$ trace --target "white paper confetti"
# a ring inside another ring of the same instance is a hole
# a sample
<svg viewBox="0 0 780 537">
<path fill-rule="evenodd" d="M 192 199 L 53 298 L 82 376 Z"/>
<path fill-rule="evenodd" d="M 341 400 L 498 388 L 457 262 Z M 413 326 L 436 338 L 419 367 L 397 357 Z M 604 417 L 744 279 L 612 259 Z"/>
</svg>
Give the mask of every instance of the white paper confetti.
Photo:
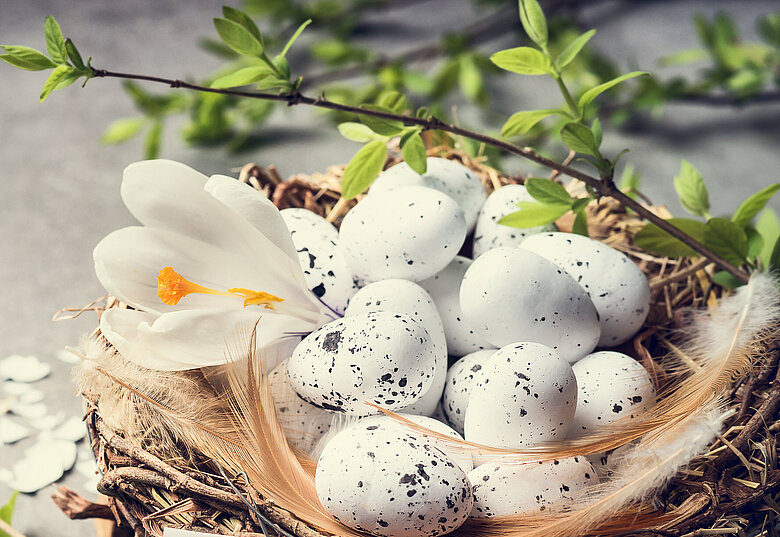
<svg viewBox="0 0 780 537">
<path fill-rule="evenodd" d="M 31 457 L 29 451 L 27 455 L 24 459 L 17 462 L 13 467 L 13 477 L 8 481 L 11 488 L 23 493 L 33 493 L 53 483 L 62 477 L 63 473 L 62 464 L 61 460 L 56 457 Z"/>
<path fill-rule="evenodd" d="M 10 404 L 10 411 L 17 416 L 28 419 L 34 419 L 41 418 L 47 415 L 48 411 L 46 405 L 42 403 L 25 404 L 18 401 Z"/>
<path fill-rule="evenodd" d="M 0 361 L 0 378 L 9 379 L 18 382 L 36 382 L 47 376 L 51 371 L 51 366 L 47 363 L 39 361 L 37 357 L 31 355 L 25 356 L 17 354 L 8 357 Z"/>
<path fill-rule="evenodd" d="M 29 436 L 30 432 L 28 428 L 8 418 L 0 416 L 0 443 L 11 444 L 19 441 Z"/>
<path fill-rule="evenodd" d="M 77 442 L 86 436 L 86 427 L 81 418 L 76 417 L 69 418 L 55 429 L 52 434 L 54 438 L 71 441 L 72 442 Z"/>
<path fill-rule="evenodd" d="M 77 456 L 77 447 L 72 441 L 56 439 L 49 434 L 41 433 L 37 443 L 27 450 L 26 457 L 32 459 L 51 459 L 58 460 L 61 466 L 61 470 L 65 472 L 69 470 L 74 466 Z"/>
<path fill-rule="evenodd" d="M 13 396 L 20 396 L 33 389 L 29 384 L 25 383 L 10 381 L 5 381 L 0 384 L 0 391 L 6 394 Z"/>
<path fill-rule="evenodd" d="M 40 403 L 44 399 L 45 395 L 44 391 L 33 388 L 31 388 L 17 397 L 20 403 L 29 405 L 30 404 Z"/>
<path fill-rule="evenodd" d="M 31 419 L 30 425 L 35 428 L 42 431 L 51 431 L 63 423 L 65 416 L 65 412 L 59 412 L 55 414 L 45 414 L 41 416 L 36 416 L 35 419 Z"/>
</svg>

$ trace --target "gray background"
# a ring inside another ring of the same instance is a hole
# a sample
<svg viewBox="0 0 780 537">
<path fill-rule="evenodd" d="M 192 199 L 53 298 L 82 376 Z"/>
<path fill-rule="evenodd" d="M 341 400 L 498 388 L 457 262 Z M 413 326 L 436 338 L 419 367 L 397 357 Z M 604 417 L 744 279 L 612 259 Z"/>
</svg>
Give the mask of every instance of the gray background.
<svg viewBox="0 0 780 537">
<path fill-rule="evenodd" d="M 53 94 L 43 105 L 36 100 L 46 74 L 18 71 L 4 64 L 0 66 L 0 313 L 0 359 L 13 353 L 34 354 L 53 364 L 53 374 L 38 385 L 47 391 L 46 404 L 79 415 L 80 403 L 69 380 L 69 366 L 53 358 L 56 349 L 75 344 L 96 325 L 91 313 L 78 320 L 52 324 L 51 315 L 61 307 L 80 306 L 104 294 L 93 273 L 91 249 L 109 231 L 134 223 L 118 198 L 122 168 L 142 155 L 139 141 L 115 147 L 101 147 L 97 139 L 111 120 L 135 114 L 117 80 L 97 80 Z M 156 0 L 125 0 L 121 2 L 90 0 L 0 0 L 0 44 L 23 44 L 43 49 L 43 17 L 52 13 L 96 67 L 182 78 L 207 74 L 219 62 L 193 46 L 197 37 L 214 34 L 210 19 L 219 15 L 221 0 L 160 1 Z M 764 105 L 741 110 L 675 105 L 668 108 L 661 121 L 627 132 L 604 132 L 608 153 L 630 146 L 627 158 L 643 173 L 645 192 L 681 215 L 671 185 L 682 158 L 688 159 L 702 172 L 710 188 L 714 214 L 731 212 L 745 196 L 777 179 L 779 105 Z M 700 1 L 696 2 L 644 2 L 621 10 L 608 2 L 586 11 L 586 20 L 599 31 L 592 43 L 622 63 L 666 75 L 675 71 L 658 69 L 653 63 L 656 57 L 696 45 L 690 22 L 694 12 L 710 16 L 720 9 L 732 14 L 747 37 L 753 37 L 755 17 L 778 9 L 778 1 Z M 205 173 L 225 173 L 250 161 L 276 164 L 284 175 L 321 170 L 330 164 L 345 161 L 357 149 L 310 111 L 283 109 L 276 111 L 269 135 L 279 141 L 251 153 L 231 155 L 219 150 L 183 148 L 174 129 L 168 129 L 163 156 L 187 163 Z M 428 1 L 416 7 L 391 10 L 376 20 L 371 42 L 390 50 L 403 50 L 446 29 L 459 27 L 480 15 L 466 1 Z M 28 535 L 83 535 L 91 533 L 91 522 L 69 522 L 48 499 L 49 489 L 35 495 L 19 497 L 15 526 Z M 554 88 L 543 81 L 507 76 L 494 91 L 495 109 L 507 115 L 516 109 L 553 106 Z M 0 447 L 0 467 L 10 467 L 30 443 Z M 509 168 L 528 172 L 528 163 L 513 160 Z M 513 43 L 499 41 L 482 48 L 491 52 Z M 73 486 L 84 479 L 69 474 L 63 482 Z M 476 117 L 461 106 L 461 117 L 471 121 Z M 10 492 L 0 484 L 0 505 Z"/>
</svg>

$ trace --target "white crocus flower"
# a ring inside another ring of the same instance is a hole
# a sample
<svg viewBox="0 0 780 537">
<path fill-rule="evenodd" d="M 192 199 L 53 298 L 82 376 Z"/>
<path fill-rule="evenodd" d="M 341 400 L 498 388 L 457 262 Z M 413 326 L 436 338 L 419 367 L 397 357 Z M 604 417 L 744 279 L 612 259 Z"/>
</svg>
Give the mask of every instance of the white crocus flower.
<svg viewBox="0 0 780 537">
<path fill-rule="evenodd" d="M 93 253 L 97 276 L 107 291 L 135 309 L 109 309 L 101 316 L 100 329 L 107 340 L 126 358 L 144 367 L 162 370 L 184 370 L 225 363 L 225 344 L 239 326 L 257 326 L 258 348 L 266 348 L 315 329 L 336 316 L 308 290 L 291 237 L 276 207 L 264 196 L 249 186 L 225 176 L 207 177 L 180 163 L 164 160 L 133 163 L 124 172 L 121 194 L 127 208 L 143 226 L 124 228 L 110 234 L 97 245 Z"/>
</svg>

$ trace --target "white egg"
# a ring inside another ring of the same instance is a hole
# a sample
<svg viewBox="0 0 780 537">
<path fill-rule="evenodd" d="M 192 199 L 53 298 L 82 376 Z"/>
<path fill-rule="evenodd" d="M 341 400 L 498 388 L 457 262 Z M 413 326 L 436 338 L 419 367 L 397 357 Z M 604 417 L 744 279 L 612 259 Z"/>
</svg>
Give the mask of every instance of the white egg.
<svg viewBox="0 0 780 537">
<path fill-rule="evenodd" d="M 418 283 L 429 293 L 439 312 L 444 328 L 448 352 L 451 356 L 461 356 L 479 350 L 496 348 L 483 338 L 477 335 L 464 319 L 461 310 L 459 296 L 460 289 L 463 276 L 473 261 L 463 256 L 456 256 L 448 266 L 434 276 Z"/>
<path fill-rule="evenodd" d="M 599 241 L 571 233 L 545 233 L 530 237 L 522 243 L 522 248 L 535 252 L 567 271 L 583 288 L 591 298 L 599 314 L 601 327 L 599 346 L 616 346 L 630 339 L 642 326 L 649 312 L 650 298 L 650 288 L 646 276 L 639 267 L 624 254 Z"/>
<path fill-rule="evenodd" d="M 562 269 L 535 253 L 519 248 L 497 248 L 488 251 L 475 260 L 464 276 L 460 291 L 460 303 L 464 318 L 475 332 L 498 347 L 519 341 L 532 341 L 546 345 L 558 351 L 563 358 L 572 363 L 591 352 L 599 341 L 600 329 L 596 309 L 584 290 Z"/>
<path fill-rule="evenodd" d="M 558 228 L 553 224 L 528 228 L 515 228 L 499 224 L 499 220 L 503 217 L 519 210 L 517 204 L 521 201 L 534 201 L 533 197 L 528 193 L 525 186 L 521 185 L 510 184 L 497 189 L 488 197 L 479 214 L 473 239 L 473 259 L 492 248 L 517 246 L 528 236 L 538 233 L 554 231 Z"/>
<path fill-rule="evenodd" d="M 383 537 L 433 537 L 447 533 L 457 528 L 469 517 L 473 504 L 471 486 L 465 472 L 439 449 L 429 444 L 423 436 L 400 433 L 396 428 L 373 424 L 350 428 L 340 433 L 328 443 L 318 461 L 315 482 L 318 496 L 325 510 L 346 526 Z"/>
<path fill-rule="evenodd" d="M 488 350 L 476 351 L 462 357 L 451 366 L 447 372 L 446 381 L 442 401 L 442 409 L 453 429 L 462 434 L 471 389 L 475 382 L 475 378 L 485 362 L 496 352 L 493 348 Z"/>
<path fill-rule="evenodd" d="M 388 279 L 366 285 L 355 295 L 346 311 L 347 316 L 375 311 L 383 311 L 406 314 L 413 320 L 421 324 L 428 332 L 434 346 L 436 361 L 433 383 L 420 399 L 400 411 L 407 413 L 430 416 L 435 412 L 443 391 L 447 372 L 447 353 L 446 340 L 441 319 L 435 305 L 427 292 L 417 284 L 408 280 Z"/>
<path fill-rule="evenodd" d="M 577 408 L 570 434 L 574 437 L 582 436 L 589 432 L 597 431 L 599 427 L 621 418 L 633 419 L 655 403 L 656 396 L 654 386 L 646 369 L 637 361 L 631 357 L 621 353 L 612 351 L 601 351 L 589 355 L 573 365 L 573 370 L 577 378 L 578 390 Z"/>
<path fill-rule="evenodd" d="M 465 416 L 464 431 L 466 440 L 495 447 L 506 448 L 516 448 L 565 438 L 573 419 L 577 404 L 577 382 L 571 366 L 559 357 L 558 353 L 542 344 L 525 342 L 512 344 L 501 348 L 485 361 L 481 369 L 476 373 L 475 382 L 471 390 Z"/>
<path fill-rule="evenodd" d="M 424 327 L 405 315 L 387 312 L 371 312 L 346 317 L 326 324 L 306 337 L 298 346 L 289 361 L 287 372 L 290 384 L 300 397 L 312 404 L 328 410 L 366 415 L 379 412 L 363 403 L 367 401 L 390 410 L 404 408 L 421 397 L 432 383 L 435 370 L 435 355 L 432 340 Z"/>
<path fill-rule="evenodd" d="M 345 216 L 341 226 L 339 243 L 348 265 L 356 276 L 368 282 L 396 278 L 418 281 L 428 278 L 440 271 L 453 259 L 464 242 L 466 229 L 463 213 L 452 198 L 433 189 L 422 187 L 400 187 L 379 195 L 366 197 Z"/>
<path fill-rule="evenodd" d="M 279 212 L 291 234 L 307 284 L 311 291 L 327 305 L 342 315 L 350 299 L 358 289 L 353 276 L 338 246 L 339 232 L 332 224 L 320 216 L 306 209 L 296 208 L 288 208 Z"/>
<path fill-rule="evenodd" d="M 471 516 L 475 518 L 485 518 L 539 511 L 560 512 L 566 505 L 566 500 L 571 501 L 587 487 L 598 482 L 594 469 L 585 457 L 575 457 L 558 461 L 540 461 L 528 463 L 490 462 L 477 467 L 468 474 L 474 496 L 474 505 Z"/>
<path fill-rule="evenodd" d="M 481 207 L 485 203 L 486 193 L 483 185 L 478 175 L 470 169 L 455 161 L 443 158 L 429 157 L 427 161 L 427 169 L 425 174 L 421 175 L 411 169 L 406 162 L 400 163 L 382 172 L 372 184 L 369 195 L 383 194 L 389 190 L 404 186 L 418 186 L 427 187 L 440 191 L 455 200 L 464 213 L 468 231 L 473 230 Z"/>
<path fill-rule="evenodd" d="M 334 413 L 315 406 L 300 398 L 290 385 L 287 376 L 287 359 L 268 374 L 268 381 L 277 415 L 289 443 L 307 452 L 311 451 L 322 436 L 326 434 L 329 430 Z"/>
<path fill-rule="evenodd" d="M 375 415 L 362 418 L 358 421 L 358 425 L 364 425 L 380 424 L 386 427 L 396 428 L 400 433 L 409 434 L 420 437 L 424 437 L 426 442 L 438 448 L 447 455 L 462 469 L 467 472 L 474 468 L 472 455 L 468 452 L 433 436 L 427 436 L 423 433 L 412 428 L 389 416 L 383 415 Z M 448 436 L 458 440 L 463 440 L 463 436 L 446 424 L 431 417 L 404 413 L 398 413 L 398 415 L 434 432 Z"/>
</svg>

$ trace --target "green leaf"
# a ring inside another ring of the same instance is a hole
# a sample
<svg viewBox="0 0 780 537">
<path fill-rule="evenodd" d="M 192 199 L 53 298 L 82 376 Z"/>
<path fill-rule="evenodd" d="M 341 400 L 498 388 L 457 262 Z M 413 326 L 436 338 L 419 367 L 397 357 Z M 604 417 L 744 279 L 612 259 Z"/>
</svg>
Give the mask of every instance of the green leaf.
<svg viewBox="0 0 780 537">
<path fill-rule="evenodd" d="M 555 62 L 555 66 L 558 71 L 560 71 L 573 60 L 592 37 L 596 34 L 596 30 L 592 29 L 576 38 L 560 53 Z"/>
<path fill-rule="evenodd" d="M 466 54 L 460 56 L 459 83 L 461 90 L 466 98 L 472 101 L 478 101 L 483 94 L 484 86 L 482 75 L 472 55 Z"/>
<path fill-rule="evenodd" d="M 384 140 L 384 137 L 373 132 L 368 126 L 361 123 L 353 122 L 344 122 L 338 125 L 338 130 L 342 136 L 350 140 L 358 142 L 367 142 L 377 140 Z"/>
<path fill-rule="evenodd" d="M 533 75 L 541 75 L 546 74 L 554 76 L 555 72 L 551 61 L 541 52 L 533 48 L 527 47 L 518 47 L 500 51 L 492 55 L 490 59 L 495 65 L 504 70 L 520 74 Z"/>
<path fill-rule="evenodd" d="M 576 216 L 572 226 L 572 233 L 573 233 L 587 237 L 589 236 L 588 232 L 587 211 L 581 211 L 576 214 Z"/>
<path fill-rule="evenodd" d="M 42 53 L 32 48 L 24 46 L 0 45 L 8 54 L 0 55 L 0 59 L 18 68 L 31 71 L 36 71 L 58 67 L 56 63 Z"/>
<path fill-rule="evenodd" d="M 242 86 L 260 81 L 271 74 L 270 68 L 265 65 L 257 65 L 243 68 L 218 78 L 211 83 L 211 88 L 229 88 Z"/>
<path fill-rule="evenodd" d="M 401 121 L 382 118 L 366 115 L 359 115 L 360 120 L 374 131 L 379 134 L 387 136 L 394 136 L 400 134 L 403 129 L 403 124 Z M 380 105 L 365 104 L 360 107 L 369 110 L 387 113 L 394 113 L 391 109 Z"/>
<path fill-rule="evenodd" d="M 376 140 L 368 143 L 361 148 L 358 152 L 350 161 L 346 167 L 342 179 L 342 197 L 348 200 L 353 198 L 367 189 L 381 171 L 385 163 L 387 155 L 387 147 L 384 141 L 380 140 Z"/>
<path fill-rule="evenodd" d="M 581 112 L 597 97 L 602 93 L 621 83 L 626 80 L 640 76 L 650 74 L 643 71 L 635 71 L 620 76 L 597 86 L 585 92 L 579 99 L 578 106 Z"/>
<path fill-rule="evenodd" d="M 405 162 L 416 172 L 422 175 L 426 173 L 427 169 L 427 156 L 424 143 L 418 132 L 413 132 L 404 142 L 402 138 L 402 156 Z"/>
<path fill-rule="evenodd" d="M 134 137 L 139 133 L 145 122 L 145 118 L 140 117 L 136 118 L 123 118 L 112 122 L 103 134 L 100 141 L 104 144 L 111 145 L 121 143 Z"/>
<path fill-rule="evenodd" d="M 15 508 L 16 501 L 18 496 L 18 490 L 11 493 L 9 501 L 4 505 L 0 509 L 0 519 L 7 523 L 9 525 L 11 525 L 14 512 Z M 0 537 L 10 537 L 7 533 L 0 530 Z"/>
<path fill-rule="evenodd" d="M 409 106 L 406 97 L 401 93 L 397 91 L 388 91 L 383 93 L 376 103 L 380 106 L 384 107 L 395 113 L 403 113 Z"/>
<path fill-rule="evenodd" d="M 144 145 L 144 159 L 155 159 L 159 157 L 163 125 L 161 121 L 156 121 L 148 133 Z"/>
<path fill-rule="evenodd" d="M 747 237 L 743 229 L 733 222 L 723 218 L 712 218 L 705 224 L 704 233 L 704 244 L 727 261 L 738 266 L 742 264 L 746 261 L 748 250 L 748 242 Z"/>
<path fill-rule="evenodd" d="M 543 12 L 539 4 L 536 0 L 519 0 L 519 10 L 521 22 L 524 29 L 533 42 L 542 48 L 545 47 L 548 41 L 548 33 L 546 20 Z"/>
<path fill-rule="evenodd" d="M 647 223 L 634 237 L 634 243 L 641 248 L 657 255 L 675 258 L 700 255 L 689 246 L 652 223 Z M 679 229 L 699 242 L 704 242 L 704 223 L 696 220 L 681 218 L 672 218 L 665 221 Z"/>
<path fill-rule="evenodd" d="M 542 110 L 522 111 L 514 114 L 509 118 L 502 128 L 501 135 L 507 137 L 523 134 L 527 132 L 531 129 L 540 121 L 550 116 L 563 113 L 560 109 L 546 109 Z"/>
<path fill-rule="evenodd" d="M 598 156 L 598 149 L 593 132 L 586 126 L 576 122 L 569 122 L 562 129 L 560 135 L 563 142 L 570 149 L 577 152 L 593 156 Z"/>
<path fill-rule="evenodd" d="M 77 80 L 83 76 L 87 76 L 83 72 L 79 72 L 78 70 L 73 69 L 66 73 L 59 81 L 57 85 L 54 89 L 56 91 L 64 88 L 72 84 Z"/>
<path fill-rule="evenodd" d="M 53 91 L 57 88 L 63 78 L 73 70 L 69 65 L 60 65 L 50 74 L 44 85 L 39 98 L 39 102 L 43 102 L 49 95 Z"/>
<path fill-rule="evenodd" d="M 761 212 L 756 220 L 755 228 L 761 234 L 764 245 L 758 257 L 762 260 L 764 267 L 767 267 L 772 254 L 772 250 L 773 246 L 780 236 L 780 220 L 771 208 L 768 208 Z"/>
<path fill-rule="evenodd" d="M 708 192 L 701 175 L 688 161 L 683 160 L 680 171 L 678 176 L 674 177 L 674 186 L 678 194 L 682 206 L 690 213 L 696 216 L 702 216 L 707 217 L 710 206 Z"/>
<path fill-rule="evenodd" d="M 570 208 L 574 200 L 562 185 L 549 179 L 543 178 L 528 178 L 525 182 L 525 186 L 529 194 L 538 202 L 550 205 L 568 205 Z"/>
<path fill-rule="evenodd" d="M 287 53 L 291 47 L 300 36 L 306 28 L 312 23 L 312 19 L 306 19 L 297 29 L 287 42 L 279 56 L 285 57 Z"/>
<path fill-rule="evenodd" d="M 712 280 L 713 282 L 722 287 L 732 290 L 736 289 L 744 284 L 733 275 L 726 271 L 719 271 L 713 275 Z"/>
<path fill-rule="evenodd" d="M 746 226 L 764 207 L 771 198 L 780 188 L 780 183 L 775 183 L 750 196 L 742 202 L 732 217 L 731 220 L 741 227 Z"/>
<path fill-rule="evenodd" d="M 527 228 L 550 224 L 569 211 L 571 205 L 558 204 L 560 205 L 553 205 L 531 202 L 522 201 L 517 204 L 521 210 L 504 216 L 499 220 L 499 224 L 517 228 Z"/>
<path fill-rule="evenodd" d="M 77 69 L 82 70 L 86 69 L 82 58 L 75 45 L 71 39 L 66 39 L 65 43 L 65 47 L 67 52 L 68 57 L 72 63 Z"/>
<path fill-rule="evenodd" d="M 594 136 L 594 140 L 597 148 L 601 146 L 603 139 L 603 135 L 601 123 L 599 118 L 594 118 L 591 127 Z"/>
<path fill-rule="evenodd" d="M 589 197 L 584 197 L 582 198 L 578 198 L 574 200 L 571 206 L 572 211 L 576 214 L 584 211 L 587 206 L 593 199 Z"/>
<path fill-rule="evenodd" d="M 222 11 L 225 18 L 239 25 L 245 29 L 262 45 L 263 41 L 262 35 L 254 21 L 249 15 L 237 9 L 227 6 L 223 6 Z"/>
<path fill-rule="evenodd" d="M 48 52 L 51 58 L 57 63 L 62 64 L 66 63 L 68 55 L 65 46 L 65 40 L 58 22 L 50 15 L 45 18 L 45 38 Z"/>
<path fill-rule="evenodd" d="M 746 234 L 748 242 L 748 250 L 747 257 L 750 259 L 754 259 L 758 257 L 763 249 L 764 245 L 764 240 L 760 233 L 755 229 L 751 227 L 746 227 L 744 230 Z"/>
<path fill-rule="evenodd" d="M 225 44 L 235 51 L 241 54 L 257 57 L 261 57 L 263 53 L 263 45 L 259 39 L 243 26 L 231 20 L 220 18 L 215 18 L 213 22 L 218 34 Z"/>
<path fill-rule="evenodd" d="M 709 58 L 707 51 L 699 48 L 700 49 L 690 49 L 677 52 L 660 58 L 658 61 L 659 66 L 664 67 L 682 65 L 705 60 Z"/>
<path fill-rule="evenodd" d="M 775 242 L 773 247 L 772 252 L 767 263 L 768 270 L 773 270 L 780 269 L 780 237 Z"/>
</svg>

